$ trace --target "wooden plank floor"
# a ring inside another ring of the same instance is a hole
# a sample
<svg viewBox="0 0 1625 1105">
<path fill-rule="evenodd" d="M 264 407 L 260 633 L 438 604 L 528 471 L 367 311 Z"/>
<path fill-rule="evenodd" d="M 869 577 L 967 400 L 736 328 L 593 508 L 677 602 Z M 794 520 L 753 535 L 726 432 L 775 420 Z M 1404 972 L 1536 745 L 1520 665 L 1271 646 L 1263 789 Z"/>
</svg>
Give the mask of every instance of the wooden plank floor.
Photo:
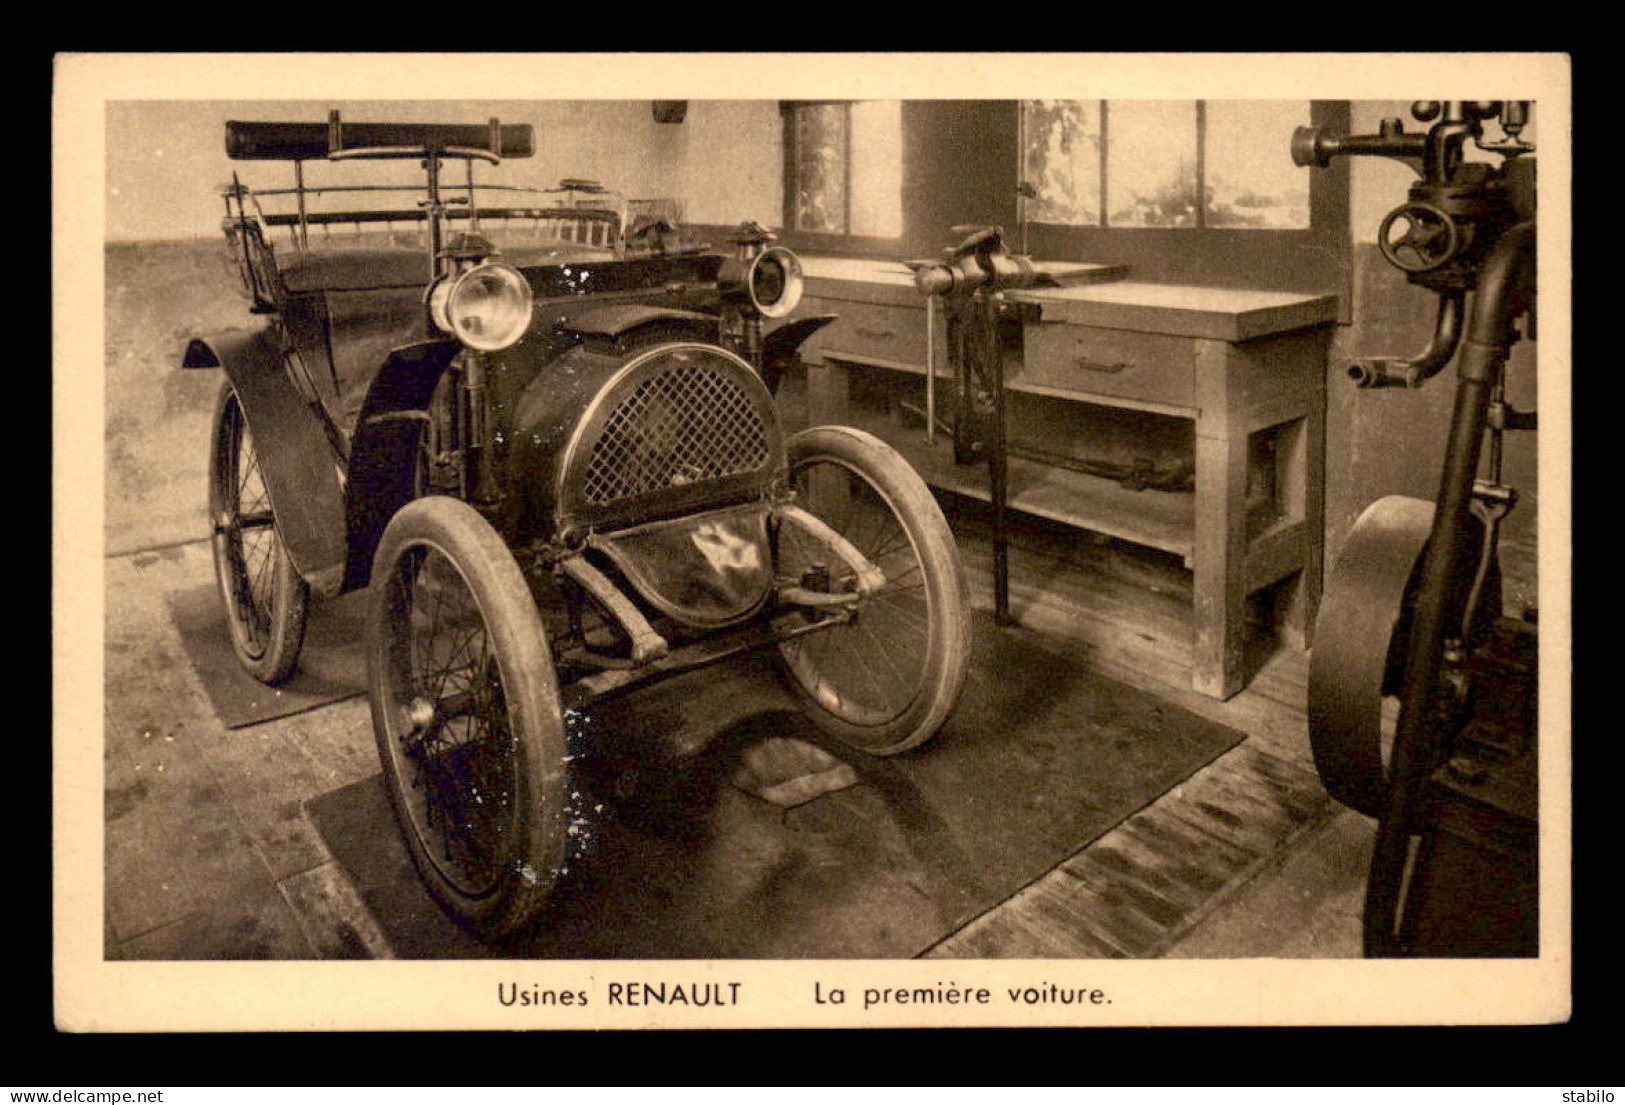
<svg viewBox="0 0 1625 1105">
<path fill-rule="evenodd" d="M 1306 843 L 1320 838 L 1341 809 L 1322 789 L 1312 764 L 1304 712 L 1308 653 L 1278 645 L 1243 692 L 1223 703 L 1189 689 L 1191 633 L 1188 600 L 1176 573 L 1159 579 L 1157 566 L 1127 569 L 1104 562 L 1099 545 L 1084 534 L 1071 539 L 1041 527 L 1017 536 L 1011 550 L 1011 611 L 1022 624 L 1052 636 L 1081 664 L 1248 734 L 1246 741 L 994 909 L 951 934 L 927 953 L 929 957 L 1061 958 L 1174 956 L 1211 916 L 1233 905 Z M 991 550 L 985 531 L 960 502 L 946 498 L 971 576 L 974 605 L 992 608 Z M 1330 923 L 1346 940 L 1334 939 L 1313 954 L 1357 955 L 1358 926 L 1345 916 Z M 1203 944 L 1203 956 L 1253 954 L 1241 940 L 1216 950 Z M 1350 910 L 1346 887 L 1340 907 Z"/>
<path fill-rule="evenodd" d="M 376 772 L 365 699 L 355 699 L 239 731 L 223 729 L 188 659 L 169 611 L 169 595 L 210 579 L 210 551 L 206 541 L 107 559 L 105 786 L 105 924 L 108 959 L 244 959 L 390 958 L 387 939 L 303 812 L 303 801 Z"/>
</svg>

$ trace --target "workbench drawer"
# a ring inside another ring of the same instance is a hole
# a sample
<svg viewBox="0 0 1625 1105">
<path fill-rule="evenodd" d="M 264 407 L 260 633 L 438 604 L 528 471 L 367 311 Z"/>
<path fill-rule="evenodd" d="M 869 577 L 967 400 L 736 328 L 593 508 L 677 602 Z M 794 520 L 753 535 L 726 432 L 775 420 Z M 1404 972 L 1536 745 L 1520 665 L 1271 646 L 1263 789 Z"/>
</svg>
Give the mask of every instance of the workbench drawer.
<svg viewBox="0 0 1625 1105">
<path fill-rule="evenodd" d="M 918 308 L 821 298 L 817 303 L 820 311 L 837 314 L 839 318 L 821 330 L 803 346 L 803 356 L 840 357 L 844 355 L 902 365 L 911 365 L 923 372 L 926 358 L 926 313 L 922 302 Z"/>
<path fill-rule="evenodd" d="M 1185 337 L 1055 323 L 1037 322 L 1024 326 L 1024 353 L 1019 369 L 1008 378 L 1011 386 L 1032 385 L 1062 389 L 1087 394 L 1187 407 L 1195 406 L 1195 341 Z"/>
</svg>

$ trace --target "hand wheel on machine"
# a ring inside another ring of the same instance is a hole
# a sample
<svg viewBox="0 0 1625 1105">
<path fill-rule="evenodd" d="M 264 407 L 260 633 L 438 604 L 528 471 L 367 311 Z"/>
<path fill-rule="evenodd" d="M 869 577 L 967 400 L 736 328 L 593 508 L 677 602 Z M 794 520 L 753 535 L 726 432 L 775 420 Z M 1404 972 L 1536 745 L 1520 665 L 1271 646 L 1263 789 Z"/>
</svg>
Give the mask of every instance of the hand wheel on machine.
<svg viewBox="0 0 1625 1105">
<path fill-rule="evenodd" d="M 1409 202 L 1389 213 L 1380 226 L 1377 237 L 1379 247 L 1388 261 L 1405 272 L 1416 273 L 1432 271 L 1444 265 L 1458 254 L 1463 238 L 1454 219 L 1443 210 L 1431 204 L 1420 202 Z"/>
</svg>

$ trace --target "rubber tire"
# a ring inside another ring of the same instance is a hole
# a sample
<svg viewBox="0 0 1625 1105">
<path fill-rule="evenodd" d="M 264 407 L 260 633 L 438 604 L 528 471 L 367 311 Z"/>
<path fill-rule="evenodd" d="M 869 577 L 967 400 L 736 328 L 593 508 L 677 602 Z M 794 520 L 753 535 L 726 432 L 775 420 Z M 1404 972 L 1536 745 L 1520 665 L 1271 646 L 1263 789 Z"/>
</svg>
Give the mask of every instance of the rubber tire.
<svg viewBox="0 0 1625 1105">
<path fill-rule="evenodd" d="M 273 522 L 267 640 L 263 646 L 257 646 L 243 621 L 236 597 L 243 570 L 240 553 L 233 553 L 229 533 L 221 528 L 220 520 L 229 512 L 233 517 L 240 513 L 238 475 L 243 456 L 254 457 L 251 439 L 246 452 L 239 451 L 240 434 L 248 428 L 240 402 L 229 380 L 222 386 L 214 413 L 209 482 L 211 539 L 216 579 L 235 655 L 250 675 L 267 686 L 285 683 L 296 669 L 306 628 L 309 604 L 309 588 L 298 573 Z"/>
<path fill-rule="evenodd" d="M 445 496 L 427 496 L 406 504 L 387 525 L 374 562 L 368 622 L 368 674 L 374 730 L 387 789 L 409 851 L 426 885 L 449 914 L 486 941 L 506 940 L 530 926 L 549 900 L 564 867 L 569 823 L 565 738 L 555 671 L 542 621 L 525 578 L 499 534 L 467 503 Z M 496 865 L 499 872 L 489 889 L 474 894 L 461 889 L 439 869 L 409 810 L 394 750 L 402 720 L 390 704 L 388 665 L 398 641 L 396 622 L 401 612 L 397 576 L 403 556 L 421 546 L 442 553 L 464 579 L 481 616 L 497 665 L 512 735 L 513 823 L 508 828 L 509 849 Z"/>
<path fill-rule="evenodd" d="M 931 628 L 920 692 L 903 712 L 881 726 L 859 726 L 832 713 L 806 690 L 785 659 L 782 645 L 778 657 L 781 675 L 806 714 L 820 729 L 849 746 L 880 757 L 914 749 L 935 735 L 955 706 L 966 679 L 971 645 L 969 588 L 959 551 L 942 511 L 918 473 L 892 447 L 870 433 L 846 426 L 817 426 L 795 433 L 786 443 L 790 472 L 819 461 L 836 463 L 863 477 L 885 500 L 909 538 L 922 567 Z"/>
</svg>

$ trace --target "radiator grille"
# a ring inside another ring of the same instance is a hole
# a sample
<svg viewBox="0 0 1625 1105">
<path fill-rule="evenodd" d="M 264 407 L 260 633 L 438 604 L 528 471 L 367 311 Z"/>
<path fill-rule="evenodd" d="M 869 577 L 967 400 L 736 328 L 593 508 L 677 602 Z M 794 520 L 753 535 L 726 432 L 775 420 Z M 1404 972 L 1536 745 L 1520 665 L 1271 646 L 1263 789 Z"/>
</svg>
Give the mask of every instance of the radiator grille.
<svg viewBox="0 0 1625 1105">
<path fill-rule="evenodd" d="M 677 365 L 640 383 L 612 412 L 591 451 L 583 486 L 584 499 L 596 507 L 669 488 L 748 474 L 768 464 L 770 451 L 762 417 L 746 390 L 729 374 L 700 364 Z"/>
</svg>

